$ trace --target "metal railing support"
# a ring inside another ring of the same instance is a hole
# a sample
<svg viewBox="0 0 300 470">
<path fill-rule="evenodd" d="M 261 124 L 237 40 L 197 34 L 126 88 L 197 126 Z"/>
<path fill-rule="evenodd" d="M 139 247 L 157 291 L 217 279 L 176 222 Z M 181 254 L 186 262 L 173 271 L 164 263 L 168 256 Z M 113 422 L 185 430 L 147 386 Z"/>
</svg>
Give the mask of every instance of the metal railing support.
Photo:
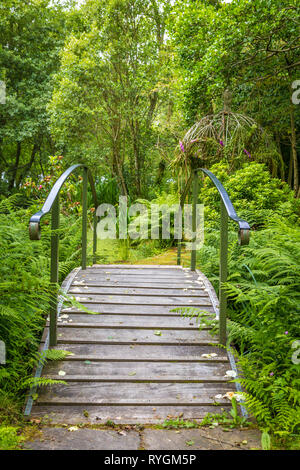
<svg viewBox="0 0 300 470">
<path fill-rule="evenodd" d="M 181 249 L 182 241 L 180 240 L 178 240 L 177 245 L 177 265 L 180 265 L 181 263 Z"/>
<path fill-rule="evenodd" d="M 227 297 L 225 289 L 223 284 L 227 281 L 228 251 L 228 217 L 225 205 L 221 199 L 220 223 L 221 227 L 220 236 L 220 253 L 219 276 L 219 341 L 222 345 L 226 345 L 226 327 L 227 305 Z"/>
<path fill-rule="evenodd" d="M 93 264 L 96 264 L 97 260 L 97 254 L 96 256 L 97 250 L 97 220 L 96 209 L 98 208 L 95 208 L 93 216 Z"/>
<path fill-rule="evenodd" d="M 192 199 L 192 230 L 195 235 L 193 241 L 192 240 L 193 247 L 191 251 L 191 271 L 195 271 L 196 267 L 196 249 L 195 245 L 196 241 L 196 231 L 197 227 L 196 220 L 198 192 L 198 172 L 194 170 L 193 177 Z"/>
<path fill-rule="evenodd" d="M 83 172 L 82 193 L 82 264 L 82 270 L 86 270 L 87 262 L 86 263 L 87 249 L 87 168 L 84 168 Z"/>
<path fill-rule="evenodd" d="M 185 200 L 192 182 L 193 178 L 193 173 L 189 178 L 186 184 L 185 189 L 180 198 L 181 215 L 183 213 Z M 181 260 L 182 242 L 182 230 L 181 232 L 181 239 L 178 239 L 177 248 L 177 265 L 179 265 L 181 264 Z"/>
<path fill-rule="evenodd" d="M 50 274 L 50 290 L 51 288 L 50 297 L 50 330 L 49 345 L 54 347 L 57 343 L 57 292 L 58 278 L 59 256 L 59 235 L 58 231 L 59 227 L 59 194 L 58 194 L 52 206 L 51 213 L 51 251 Z"/>
</svg>

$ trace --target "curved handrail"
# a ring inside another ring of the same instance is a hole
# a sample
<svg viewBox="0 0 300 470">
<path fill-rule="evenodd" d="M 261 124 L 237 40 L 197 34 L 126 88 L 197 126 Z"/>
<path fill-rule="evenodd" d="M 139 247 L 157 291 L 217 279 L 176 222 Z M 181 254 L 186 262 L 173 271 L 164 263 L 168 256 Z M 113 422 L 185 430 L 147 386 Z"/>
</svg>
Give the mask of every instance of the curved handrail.
<svg viewBox="0 0 300 470">
<path fill-rule="evenodd" d="M 226 319 L 227 301 L 225 285 L 227 280 L 228 260 L 228 217 L 237 223 L 239 227 L 238 236 L 239 245 L 246 245 L 249 243 L 250 231 L 250 225 L 244 220 L 238 217 L 226 190 L 216 176 L 208 170 L 203 168 L 192 169 L 190 177 L 182 194 L 180 200 L 181 207 L 183 207 L 185 198 L 193 180 L 192 201 L 193 208 L 192 215 L 192 222 L 194 232 L 196 228 L 196 208 L 198 196 L 198 172 L 201 171 L 210 178 L 217 189 L 221 197 L 220 224 L 220 262 L 219 285 L 219 339 L 221 344 L 226 345 Z M 196 247 L 191 249 L 191 271 L 196 271 Z M 181 262 L 181 243 L 178 241 L 177 262 L 178 266 Z"/>
<path fill-rule="evenodd" d="M 83 164 L 74 164 L 65 171 L 57 180 L 54 184 L 41 210 L 37 212 L 30 218 L 29 229 L 29 235 L 31 240 L 39 240 L 41 237 L 41 231 L 40 222 L 43 216 L 51 211 L 51 251 L 50 274 L 50 284 L 51 288 L 50 297 L 50 328 L 49 343 L 51 347 L 57 345 L 57 289 L 59 261 L 59 237 L 58 233 L 59 225 L 59 207 L 60 191 L 64 183 L 71 174 L 71 173 L 79 168 L 83 168 L 82 193 L 82 250 L 81 254 L 82 262 L 82 269 L 85 270 L 87 265 L 87 180 L 89 179 L 95 205 L 93 231 L 93 262 L 96 263 L 97 240 L 97 221 L 96 210 L 98 205 L 96 192 L 92 175 L 87 165 Z"/>
<path fill-rule="evenodd" d="M 201 171 L 207 175 L 211 180 L 213 182 L 219 193 L 226 209 L 229 218 L 238 223 L 239 227 L 239 245 L 246 245 L 249 243 L 250 229 L 250 225 L 244 220 L 238 217 L 231 201 L 226 190 L 218 179 L 213 173 L 206 169 L 202 168 L 194 169 L 195 172 Z"/>
<path fill-rule="evenodd" d="M 74 164 L 65 171 L 57 180 L 51 190 L 41 210 L 37 212 L 30 218 L 29 225 L 29 235 L 31 240 L 39 240 L 41 237 L 41 229 L 40 224 L 41 218 L 45 215 L 50 212 L 61 189 L 64 183 L 73 171 L 80 167 L 86 168 L 94 200 L 95 207 L 96 209 L 98 205 L 97 200 L 97 196 L 93 179 L 91 172 L 87 165 L 83 164 Z"/>
</svg>

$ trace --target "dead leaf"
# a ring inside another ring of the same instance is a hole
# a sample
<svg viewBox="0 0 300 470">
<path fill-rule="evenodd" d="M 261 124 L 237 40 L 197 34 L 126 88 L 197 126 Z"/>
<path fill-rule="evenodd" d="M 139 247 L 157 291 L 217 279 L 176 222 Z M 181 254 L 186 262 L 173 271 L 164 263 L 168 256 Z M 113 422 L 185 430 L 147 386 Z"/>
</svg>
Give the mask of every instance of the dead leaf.
<svg viewBox="0 0 300 470">
<path fill-rule="evenodd" d="M 73 431 L 77 431 L 79 428 L 76 426 L 70 426 L 72 427 L 68 428 L 68 431 L 72 432 Z"/>
</svg>

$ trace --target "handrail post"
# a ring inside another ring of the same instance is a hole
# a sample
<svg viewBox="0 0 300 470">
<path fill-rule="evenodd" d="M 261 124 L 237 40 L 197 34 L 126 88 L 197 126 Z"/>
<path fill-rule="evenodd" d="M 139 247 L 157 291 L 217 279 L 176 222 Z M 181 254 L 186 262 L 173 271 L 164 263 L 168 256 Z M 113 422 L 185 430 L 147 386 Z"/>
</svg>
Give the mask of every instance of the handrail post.
<svg viewBox="0 0 300 470">
<path fill-rule="evenodd" d="M 192 200 L 192 230 L 195 235 L 193 242 L 192 240 L 193 246 L 191 253 L 191 271 L 195 271 L 196 267 L 196 251 L 195 244 L 197 236 L 196 235 L 197 224 L 196 223 L 196 214 L 198 194 L 198 172 L 194 171 L 193 179 Z"/>
<path fill-rule="evenodd" d="M 87 243 L 87 183 L 88 171 L 86 167 L 84 167 L 83 177 L 82 192 L 82 270 L 86 270 Z"/>
<path fill-rule="evenodd" d="M 94 212 L 93 219 L 93 264 L 96 264 L 97 260 L 97 217 L 96 213 L 97 209 L 96 207 Z"/>
<path fill-rule="evenodd" d="M 54 347 L 57 343 L 57 294 L 58 276 L 59 254 L 59 235 L 57 231 L 59 228 L 59 194 L 58 194 L 53 204 L 51 211 L 52 216 L 51 219 L 51 254 L 50 277 L 50 330 L 49 345 Z"/>
<path fill-rule="evenodd" d="M 225 291 L 224 284 L 227 280 L 228 260 L 228 217 L 227 213 L 226 208 L 222 199 L 221 200 L 221 208 L 220 215 L 221 223 L 220 246 L 220 260 L 219 283 L 219 307 L 220 311 L 219 326 L 219 341 L 221 345 L 226 345 L 226 324 L 227 296 Z"/>
<path fill-rule="evenodd" d="M 182 238 L 180 239 L 178 239 L 177 246 L 177 264 L 178 266 L 181 265 L 181 254 L 182 242 Z"/>
</svg>

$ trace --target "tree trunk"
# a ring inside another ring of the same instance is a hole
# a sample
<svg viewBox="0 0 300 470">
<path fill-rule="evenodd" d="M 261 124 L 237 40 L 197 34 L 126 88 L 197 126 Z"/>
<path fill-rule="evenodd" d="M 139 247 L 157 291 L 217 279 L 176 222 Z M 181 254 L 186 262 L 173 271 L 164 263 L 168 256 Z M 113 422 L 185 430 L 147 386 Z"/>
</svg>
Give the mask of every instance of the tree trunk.
<svg viewBox="0 0 300 470">
<path fill-rule="evenodd" d="M 35 142 L 33 146 L 33 147 L 31 155 L 30 160 L 24 167 L 23 171 L 21 172 L 20 173 L 17 179 L 16 185 L 18 188 L 23 179 L 26 175 L 26 174 L 31 168 L 34 161 L 35 157 L 36 154 L 39 149 L 39 144 Z"/>
<path fill-rule="evenodd" d="M 283 182 L 285 182 L 285 169 L 284 160 L 281 147 L 280 138 L 279 134 L 276 134 L 276 145 L 277 143 L 278 152 L 280 156 L 280 168 L 279 173 L 280 171 L 280 177 Z"/>
<path fill-rule="evenodd" d="M 116 175 L 120 191 L 123 196 L 128 196 L 128 193 L 123 173 L 122 164 L 120 156 L 118 150 L 114 147 L 112 156 L 113 160 L 113 170 Z"/>
<path fill-rule="evenodd" d="M 18 142 L 17 145 L 15 161 L 15 164 L 13 168 L 12 169 L 12 174 L 10 179 L 8 188 L 10 192 L 13 189 L 15 182 L 19 165 L 21 150 L 21 142 Z"/>
<path fill-rule="evenodd" d="M 297 197 L 299 185 L 298 163 L 297 152 L 297 142 L 296 135 L 295 118 L 295 114 L 293 104 L 291 104 L 290 107 L 290 111 L 291 133 L 291 147 L 293 162 L 294 177 L 293 182 L 293 187 L 295 194 L 296 198 Z"/>
<path fill-rule="evenodd" d="M 292 152 L 290 149 L 290 158 L 289 163 L 288 180 L 288 184 L 292 190 L 292 184 L 293 168 L 293 159 Z"/>
<path fill-rule="evenodd" d="M 132 139 L 134 167 L 135 194 L 135 196 L 140 197 L 141 195 L 141 170 L 142 164 L 140 156 L 139 145 L 139 125 L 137 120 L 131 119 L 130 122 L 130 126 Z"/>
</svg>

